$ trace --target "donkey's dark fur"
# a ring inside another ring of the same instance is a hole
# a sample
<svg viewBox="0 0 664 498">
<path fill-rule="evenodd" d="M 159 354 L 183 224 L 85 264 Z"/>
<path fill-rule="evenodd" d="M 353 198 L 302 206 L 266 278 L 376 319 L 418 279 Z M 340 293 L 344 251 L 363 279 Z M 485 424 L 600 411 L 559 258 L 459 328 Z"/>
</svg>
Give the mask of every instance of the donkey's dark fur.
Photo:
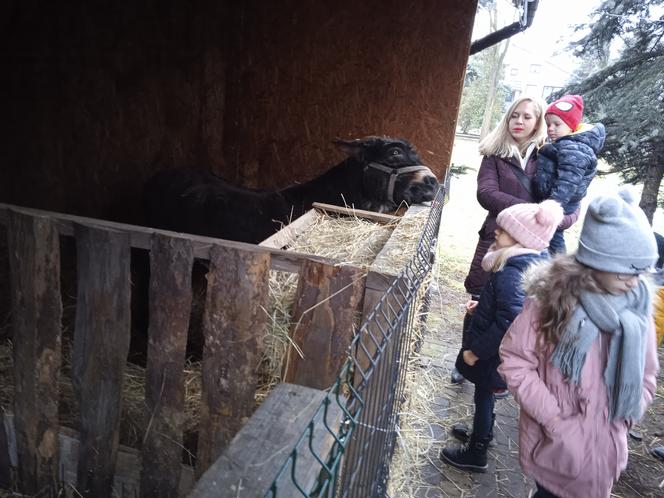
<svg viewBox="0 0 664 498">
<path fill-rule="evenodd" d="M 351 141 L 336 140 L 335 144 L 350 156 L 314 180 L 278 191 L 260 191 L 236 187 L 207 171 L 195 168 L 183 168 L 161 171 L 147 182 L 144 192 L 148 224 L 153 227 L 246 242 L 257 243 L 270 236 L 291 220 L 300 216 L 311 207 L 313 202 L 319 202 L 384 212 L 394 210 L 401 203 L 413 204 L 432 200 L 438 187 L 437 179 L 428 168 L 396 175 L 392 198 L 388 196 L 389 173 L 368 165 L 372 163 L 389 167 L 397 172 L 400 168 L 421 165 L 422 161 L 416 151 L 407 141 L 385 137 L 370 137 Z"/>
</svg>

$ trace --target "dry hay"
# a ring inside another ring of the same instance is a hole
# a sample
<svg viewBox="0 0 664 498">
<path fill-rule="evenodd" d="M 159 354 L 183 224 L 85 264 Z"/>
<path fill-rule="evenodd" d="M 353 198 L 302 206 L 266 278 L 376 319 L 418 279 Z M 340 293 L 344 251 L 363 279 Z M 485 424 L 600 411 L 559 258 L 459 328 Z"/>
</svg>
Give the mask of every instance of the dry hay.
<svg viewBox="0 0 664 498">
<path fill-rule="evenodd" d="M 310 254 L 337 260 L 339 265 L 349 264 L 368 269 L 394 230 L 394 225 L 382 225 L 355 217 L 335 217 L 318 214 L 314 222 L 295 238 L 290 240 L 285 249 L 304 254 Z M 261 381 L 257 394 L 257 401 L 264 399 L 275 385 L 281 381 L 284 364 L 292 350 L 297 354 L 301 354 L 298 346 L 291 341 L 289 332 L 293 326 L 292 312 L 299 275 L 287 272 L 271 271 L 269 283 L 268 314 L 269 323 L 268 332 L 264 341 L 264 348 L 261 365 Z"/>
<path fill-rule="evenodd" d="M 432 448 L 436 444 L 443 429 L 439 413 L 434 409 L 443 403 L 436 394 L 444 383 L 443 374 L 439 368 L 433 368 L 428 362 L 420 357 L 419 348 L 414 347 L 411 351 L 406 374 L 406 399 L 399 413 L 399 423 L 395 428 L 397 435 L 395 452 L 390 465 L 390 475 L 388 483 L 388 496 L 402 496 L 407 491 L 427 488 L 426 472 L 430 466 L 439 465 L 431 460 Z M 416 329 L 414 335 L 417 346 L 427 331 L 439 325 L 430 319 L 435 316 L 422 307 L 424 294 L 432 283 L 437 270 L 433 270 L 418 292 Z M 459 403 L 454 407 L 460 418 L 465 418 L 472 413 L 472 403 L 466 404 Z M 460 487 L 458 496 L 464 495 L 464 490 Z"/>
</svg>

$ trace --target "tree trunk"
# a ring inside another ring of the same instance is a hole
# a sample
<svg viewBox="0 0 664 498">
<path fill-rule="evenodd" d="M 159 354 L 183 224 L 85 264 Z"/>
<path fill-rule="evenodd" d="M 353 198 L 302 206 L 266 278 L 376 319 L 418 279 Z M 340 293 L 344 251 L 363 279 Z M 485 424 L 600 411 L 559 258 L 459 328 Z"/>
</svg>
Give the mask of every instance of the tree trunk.
<svg viewBox="0 0 664 498">
<path fill-rule="evenodd" d="M 644 211 L 650 223 L 652 224 L 653 216 L 657 206 L 658 195 L 661 182 L 664 175 L 664 157 L 660 157 L 655 161 L 654 165 L 649 168 L 644 179 L 644 187 L 639 205 Z"/>
<path fill-rule="evenodd" d="M 485 107 L 480 134 L 480 139 L 483 139 L 490 131 L 492 127 L 492 122 L 493 112 L 497 87 L 499 82 L 504 60 L 509 44 L 510 38 L 491 48 L 490 69 L 488 90 L 485 103 Z M 494 4 L 493 9 L 490 13 L 490 24 L 492 32 L 497 30 L 497 4 Z"/>
</svg>

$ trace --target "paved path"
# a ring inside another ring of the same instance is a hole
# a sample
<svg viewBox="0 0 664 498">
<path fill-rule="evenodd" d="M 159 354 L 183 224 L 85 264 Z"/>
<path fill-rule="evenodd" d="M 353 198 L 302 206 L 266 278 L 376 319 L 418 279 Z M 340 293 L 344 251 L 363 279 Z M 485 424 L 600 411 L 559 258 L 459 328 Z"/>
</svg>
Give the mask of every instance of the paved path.
<svg viewBox="0 0 664 498">
<path fill-rule="evenodd" d="M 423 488 L 413 495 L 420 497 L 458 496 L 471 497 L 517 497 L 522 498 L 530 496 L 533 483 L 521 474 L 518 461 L 517 407 L 512 397 L 496 401 L 495 446 L 489 450 L 489 470 L 485 475 L 460 471 L 442 462 L 438 456 L 442 448 L 447 445 L 456 446 L 460 444 L 449 432 L 452 425 L 459 421 L 465 421 L 471 426 L 474 407 L 472 400 L 473 385 L 468 382 L 454 385 L 450 381 L 450 372 L 459 347 L 459 338 L 455 332 L 461 328 L 460 316 L 455 329 L 453 320 L 429 329 L 424 337 L 420 355 L 416 361 L 420 368 L 428 370 L 430 375 L 438 380 L 436 392 L 432 393 L 431 409 L 438 421 L 433 430 L 435 442 L 428 451 L 429 463 L 421 472 L 422 480 L 430 485 L 430 489 Z M 456 302 L 446 303 L 445 297 L 438 295 L 433 298 L 438 299 L 441 306 L 449 308 L 458 307 Z"/>
</svg>

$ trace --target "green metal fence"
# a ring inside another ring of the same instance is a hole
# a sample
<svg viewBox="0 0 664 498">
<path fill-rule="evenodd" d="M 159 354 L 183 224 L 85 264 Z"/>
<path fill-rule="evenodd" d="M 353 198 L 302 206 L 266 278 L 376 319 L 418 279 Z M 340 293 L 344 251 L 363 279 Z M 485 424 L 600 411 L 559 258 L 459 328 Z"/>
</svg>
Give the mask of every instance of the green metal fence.
<svg viewBox="0 0 664 498">
<path fill-rule="evenodd" d="M 303 497 L 342 497 L 357 498 L 384 496 L 395 442 L 399 408 L 404 396 L 405 376 L 419 309 L 426 306 L 426 290 L 423 285 L 432 269 L 446 189 L 442 187 L 434 200 L 413 257 L 386 291 L 355 335 L 351 347 L 351 353 L 330 391 L 306 426 L 265 496 L 271 498 L 280 496 L 280 490 L 295 488 Z M 313 457 L 318 463 L 318 477 L 313 489 L 305 489 L 297 478 L 298 462 Z M 322 437 L 334 438 L 331 450 L 324 454 L 318 454 L 313 443 Z M 339 424 L 337 413 L 340 407 L 343 415 Z"/>
</svg>

